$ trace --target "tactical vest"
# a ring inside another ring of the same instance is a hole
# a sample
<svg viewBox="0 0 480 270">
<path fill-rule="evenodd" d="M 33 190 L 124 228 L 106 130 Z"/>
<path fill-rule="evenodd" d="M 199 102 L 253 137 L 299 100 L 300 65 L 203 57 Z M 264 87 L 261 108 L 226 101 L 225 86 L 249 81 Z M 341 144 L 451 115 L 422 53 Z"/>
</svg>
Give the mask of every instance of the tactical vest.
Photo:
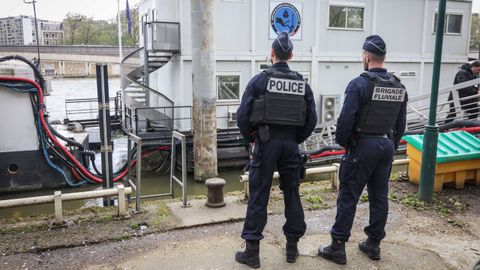
<svg viewBox="0 0 480 270">
<path fill-rule="evenodd" d="M 392 76 L 388 79 L 382 78 L 375 73 L 371 72 L 366 72 L 361 75 L 369 80 L 369 87 L 368 92 L 370 95 L 370 99 L 361 109 L 357 121 L 356 130 L 358 133 L 381 134 L 388 134 L 392 131 L 403 103 L 405 102 L 406 90 L 404 86 L 397 77 Z"/>
<path fill-rule="evenodd" d="M 264 71 L 268 79 L 267 82 L 265 94 L 254 99 L 249 119 L 251 124 L 255 126 L 263 124 L 281 125 L 288 126 L 304 126 L 306 115 L 306 100 L 305 102 L 306 83 L 298 73 L 293 71 L 287 72 L 282 72 L 275 69 L 269 69 Z"/>
</svg>

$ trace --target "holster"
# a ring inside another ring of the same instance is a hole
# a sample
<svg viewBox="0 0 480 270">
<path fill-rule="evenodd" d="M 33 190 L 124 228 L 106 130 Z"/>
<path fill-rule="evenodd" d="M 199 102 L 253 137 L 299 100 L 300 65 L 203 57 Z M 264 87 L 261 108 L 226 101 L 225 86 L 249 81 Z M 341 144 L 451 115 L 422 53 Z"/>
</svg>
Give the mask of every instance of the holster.
<svg viewBox="0 0 480 270">
<path fill-rule="evenodd" d="M 263 125 L 265 126 L 260 126 L 258 130 L 258 136 L 261 142 L 266 143 L 270 140 L 270 129 L 268 125 Z"/>
</svg>

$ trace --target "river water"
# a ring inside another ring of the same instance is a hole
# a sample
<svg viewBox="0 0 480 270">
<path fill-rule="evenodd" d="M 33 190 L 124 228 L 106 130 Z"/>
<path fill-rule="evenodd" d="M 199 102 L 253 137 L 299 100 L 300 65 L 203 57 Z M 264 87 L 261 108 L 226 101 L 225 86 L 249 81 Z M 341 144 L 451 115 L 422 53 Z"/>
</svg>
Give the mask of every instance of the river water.
<svg viewBox="0 0 480 270">
<path fill-rule="evenodd" d="M 50 116 L 50 121 L 57 120 L 62 120 L 66 117 L 65 104 L 65 99 L 92 98 L 97 98 L 96 78 L 83 78 L 81 79 L 56 79 L 52 80 L 52 91 L 51 95 L 46 97 L 46 106 Z M 142 195 L 149 195 L 169 192 L 169 174 L 160 175 L 158 174 L 145 174 L 142 178 Z M 6 209 L 0 209 L 0 217 L 20 217 L 41 214 L 51 214 L 54 210 L 53 204 L 47 204 L 43 205 L 29 206 Z M 243 172 L 237 169 L 219 170 L 219 176 L 227 181 L 224 190 L 225 192 L 238 191 L 243 189 L 243 185 L 239 181 L 239 177 Z M 114 141 L 114 146 L 113 159 L 114 167 L 120 167 L 125 162 L 127 143 L 125 137 L 119 137 L 117 136 Z M 188 195 L 207 195 L 207 190 L 203 183 L 195 182 L 192 175 L 188 174 L 187 189 Z M 43 191 L 26 192 L 7 194 L 0 194 L 1 199 L 19 198 L 30 196 L 49 195 L 53 194 L 54 190 L 41 190 Z M 92 201 L 72 201 L 64 203 L 64 209 L 73 209 L 92 204 Z M 117 77 L 109 80 L 110 97 L 114 97 L 120 86 L 120 81 Z M 97 189 L 101 187 L 100 185 L 90 185 L 83 187 L 62 189 L 63 193 Z M 181 187 L 174 183 L 174 193 L 177 198 L 181 196 Z M 96 157 L 97 167 L 101 168 L 101 159 Z"/>
</svg>

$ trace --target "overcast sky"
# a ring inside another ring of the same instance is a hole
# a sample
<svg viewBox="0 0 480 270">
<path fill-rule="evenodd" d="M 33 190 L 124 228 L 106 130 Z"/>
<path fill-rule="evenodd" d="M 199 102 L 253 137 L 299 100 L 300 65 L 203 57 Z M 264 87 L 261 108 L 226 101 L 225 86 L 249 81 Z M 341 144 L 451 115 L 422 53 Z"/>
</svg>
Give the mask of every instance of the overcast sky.
<svg viewBox="0 0 480 270">
<path fill-rule="evenodd" d="M 94 19 L 102 19 L 107 20 L 115 17 L 117 13 L 117 0 L 36 0 L 37 17 L 41 19 L 60 21 L 63 19 L 68 12 L 77 13 L 94 17 Z M 1 0 L 2 6 L 0 9 L 0 18 L 4 17 L 22 15 L 33 15 L 33 8 L 31 4 L 26 4 L 21 0 Z M 131 8 L 141 0 L 128 0 L 130 8 Z M 120 0 L 120 8 L 125 10 L 126 4 L 126 0 Z"/>
<path fill-rule="evenodd" d="M 116 16 L 117 8 L 117 0 L 37 0 L 37 17 L 43 19 L 61 21 L 68 12 L 79 13 L 99 19 L 110 19 Z M 3 17 L 22 15 L 33 15 L 33 9 L 31 5 L 24 4 L 23 0 L 1 0 L 2 6 L 0 9 L 0 18 Z M 480 0 L 473 0 L 473 12 L 480 12 Z M 130 7 L 132 7 L 141 0 L 128 0 Z M 121 9 L 125 9 L 126 4 L 126 0 L 120 0 L 120 5 Z"/>
</svg>

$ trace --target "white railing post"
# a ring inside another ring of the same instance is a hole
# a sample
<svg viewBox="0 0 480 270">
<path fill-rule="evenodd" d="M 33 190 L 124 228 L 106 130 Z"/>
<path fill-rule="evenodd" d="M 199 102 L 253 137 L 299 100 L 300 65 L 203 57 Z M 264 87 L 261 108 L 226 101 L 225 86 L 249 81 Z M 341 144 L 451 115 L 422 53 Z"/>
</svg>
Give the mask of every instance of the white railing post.
<svg viewBox="0 0 480 270">
<path fill-rule="evenodd" d="M 126 216 L 126 201 L 125 203 L 126 198 L 125 193 L 125 189 L 124 185 L 120 184 L 121 185 L 117 185 L 116 187 L 118 191 L 118 217 L 120 217 L 122 218 Z"/>
<path fill-rule="evenodd" d="M 62 196 L 61 191 L 55 191 L 54 194 L 54 199 L 55 217 L 55 224 L 60 225 L 64 224 L 63 223 L 63 213 L 62 200 Z"/>
</svg>

